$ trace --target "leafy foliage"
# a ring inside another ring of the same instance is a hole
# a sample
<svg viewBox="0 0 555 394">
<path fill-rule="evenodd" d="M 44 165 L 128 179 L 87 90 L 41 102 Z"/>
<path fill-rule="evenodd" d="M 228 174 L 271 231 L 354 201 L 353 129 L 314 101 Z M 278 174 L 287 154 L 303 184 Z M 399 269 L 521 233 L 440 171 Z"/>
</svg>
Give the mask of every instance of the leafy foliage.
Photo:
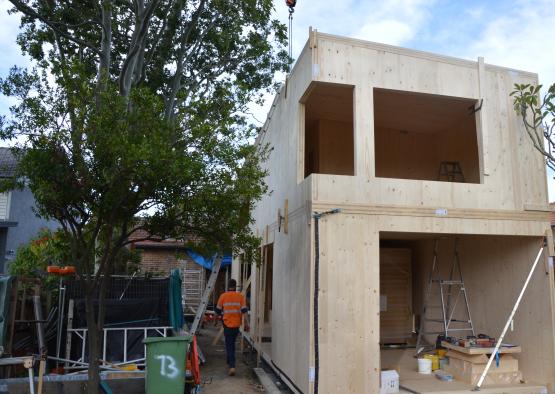
<svg viewBox="0 0 555 394">
<path fill-rule="evenodd" d="M 212 251 L 229 251 L 233 248 L 255 248 L 259 242 L 250 231 L 250 206 L 267 191 L 260 162 L 265 156 L 267 149 L 256 150 L 250 143 L 259 129 L 248 121 L 248 105 L 262 99 L 264 92 L 274 88 L 274 72 L 286 70 L 289 60 L 284 49 L 286 37 L 284 26 L 271 18 L 272 0 L 249 0 L 234 2 L 219 0 L 103 0 L 95 1 L 11 0 L 13 11 L 23 15 L 19 41 L 22 51 L 34 59 L 35 69 L 28 71 L 13 67 L 8 77 L 0 81 L 0 92 L 17 99 L 10 116 L 2 119 L 0 130 L 2 138 L 20 141 L 14 150 L 19 162 L 17 177 L 2 184 L 4 189 L 28 185 L 35 195 L 40 216 L 58 220 L 67 236 L 71 258 L 86 289 L 91 382 L 98 382 L 98 364 L 99 334 L 103 324 L 103 307 L 95 315 L 91 297 L 100 286 L 101 305 L 108 275 L 112 273 L 118 257 L 134 232 L 144 229 L 151 239 L 184 238 L 184 234 L 199 236 Z M 95 384 L 90 384 L 88 392 L 96 392 Z"/>
<path fill-rule="evenodd" d="M 9 268 L 10 274 L 20 276 L 27 278 L 36 278 L 41 279 L 47 289 L 55 289 L 57 282 L 57 278 L 46 275 L 46 270 L 49 265 L 65 266 L 71 264 L 69 253 L 69 244 L 67 239 L 62 231 L 54 231 L 44 229 L 26 245 L 19 247 L 14 260 L 10 263 Z"/>
<path fill-rule="evenodd" d="M 541 102 L 539 96 L 542 85 L 535 86 L 528 84 L 515 84 L 515 89 L 511 94 L 514 98 L 514 107 L 517 113 L 521 116 L 526 130 L 535 148 L 545 156 L 547 165 L 550 169 L 555 171 L 555 84 L 551 85 Z"/>
</svg>

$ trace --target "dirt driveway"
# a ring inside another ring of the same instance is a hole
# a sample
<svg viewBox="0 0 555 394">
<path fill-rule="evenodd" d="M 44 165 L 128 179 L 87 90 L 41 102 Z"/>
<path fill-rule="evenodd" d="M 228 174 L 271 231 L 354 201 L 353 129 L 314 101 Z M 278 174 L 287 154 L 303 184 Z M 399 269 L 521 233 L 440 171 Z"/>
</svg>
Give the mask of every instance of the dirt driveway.
<svg viewBox="0 0 555 394">
<path fill-rule="evenodd" d="M 247 352 L 240 354 L 240 335 L 237 340 L 236 367 L 236 375 L 232 377 L 228 376 L 228 369 L 226 363 L 225 348 L 223 338 L 219 341 L 217 345 L 212 346 L 212 341 L 217 334 L 219 329 L 215 327 L 211 324 L 207 324 L 199 333 L 198 338 L 199 345 L 206 358 L 206 363 L 201 366 L 202 389 L 202 393 L 211 394 L 242 394 L 261 393 L 265 392 L 253 371 L 255 359 Z M 245 341 L 245 349 L 247 348 Z"/>
</svg>

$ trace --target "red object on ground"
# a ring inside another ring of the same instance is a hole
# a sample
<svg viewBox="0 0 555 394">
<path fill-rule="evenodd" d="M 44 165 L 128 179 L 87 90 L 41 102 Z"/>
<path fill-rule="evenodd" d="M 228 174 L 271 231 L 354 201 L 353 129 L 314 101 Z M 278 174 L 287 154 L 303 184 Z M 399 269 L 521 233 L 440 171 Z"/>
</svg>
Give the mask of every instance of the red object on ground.
<svg viewBox="0 0 555 394">
<path fill-rule="evenodd" d="M 191 369 L 195 385 L 199 385 L 201 383 L 201 379 L 199 362 L 197 344 L 197 340 L 196 336 L 197 335 L 193 336 L 193 340 L 190 351 L 191 365 Z"/>
<path fill-rule="evenodd" d="M 211 311 L 207 311 L 204 316 L 203 321 L 205 323 L 209 323 L 213 322 L 216 323 L 216 322 L 221 320 L 221 316 L 220 316 L 215 313 Z"/>
</svg>

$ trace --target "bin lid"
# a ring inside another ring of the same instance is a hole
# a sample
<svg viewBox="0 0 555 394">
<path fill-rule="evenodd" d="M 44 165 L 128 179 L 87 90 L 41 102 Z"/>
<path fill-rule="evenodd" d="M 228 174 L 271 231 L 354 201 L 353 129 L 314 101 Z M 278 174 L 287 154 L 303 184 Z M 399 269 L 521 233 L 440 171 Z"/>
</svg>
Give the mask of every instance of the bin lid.
<svg viewBox="0 0 555 394">
<path fill-rule="evenodd" d="M 180 342 L 182 341 L 191 343 L 193 339 L 192 336 L 175 336 L 173 337 L 148 337 L 143 340 L 144 345 L 145 344 L 163 342 Z"/>
</svg>

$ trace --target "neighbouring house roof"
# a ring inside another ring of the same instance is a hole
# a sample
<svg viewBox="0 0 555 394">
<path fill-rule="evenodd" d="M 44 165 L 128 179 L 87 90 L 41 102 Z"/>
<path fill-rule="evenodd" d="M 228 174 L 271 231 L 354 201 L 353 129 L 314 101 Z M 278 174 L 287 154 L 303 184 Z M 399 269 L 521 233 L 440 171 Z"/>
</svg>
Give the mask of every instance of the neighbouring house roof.
<svg viewBox="0 0 555 394">
<path fill-rule="evenodd" d="M 170 252 L 173 252 L 177 250 L 184 251 L 191 259 L 191 260 L 207 269 L 211 269 L 212 267 L 215 256 L 203 256 L 190 248 L 190 241 L 198 241 L 198 237 L 194 236 L 187 236 L 185 240 L 182 240 L 171 238 L 159 241 L 153 240 L 145 240 L 144 238 L 148 236 L 148 232 L 142 229 L 138 229 L 129 237 L 132 247 L 144 250 L 166 250 Z M 228 255 L 224 255 L 222 261 L 222 266 L 231 265 L 232 259 L 231 253 Z"/>
<path fill-rule="evenodd" d="M 132 244 L 135 248 L 142 249 L 185 249 L 185 243 L 183 240 L 179 240 L 171 238 L 160 241 L 152 240 L 145 240 L 143 239 L 149 235 L 144 229 L 139 229 L 132 234 L 129 239 L 132 241 L 137 240 L 136 242 L 132 242 Z"/>
<path fill-rule="evenodd" d="M 0 178 L 9 178 L 14 177 L 17 164 L 17 160 L 9 148 L 4 147 L 0 147 Z"/>
</svg>

